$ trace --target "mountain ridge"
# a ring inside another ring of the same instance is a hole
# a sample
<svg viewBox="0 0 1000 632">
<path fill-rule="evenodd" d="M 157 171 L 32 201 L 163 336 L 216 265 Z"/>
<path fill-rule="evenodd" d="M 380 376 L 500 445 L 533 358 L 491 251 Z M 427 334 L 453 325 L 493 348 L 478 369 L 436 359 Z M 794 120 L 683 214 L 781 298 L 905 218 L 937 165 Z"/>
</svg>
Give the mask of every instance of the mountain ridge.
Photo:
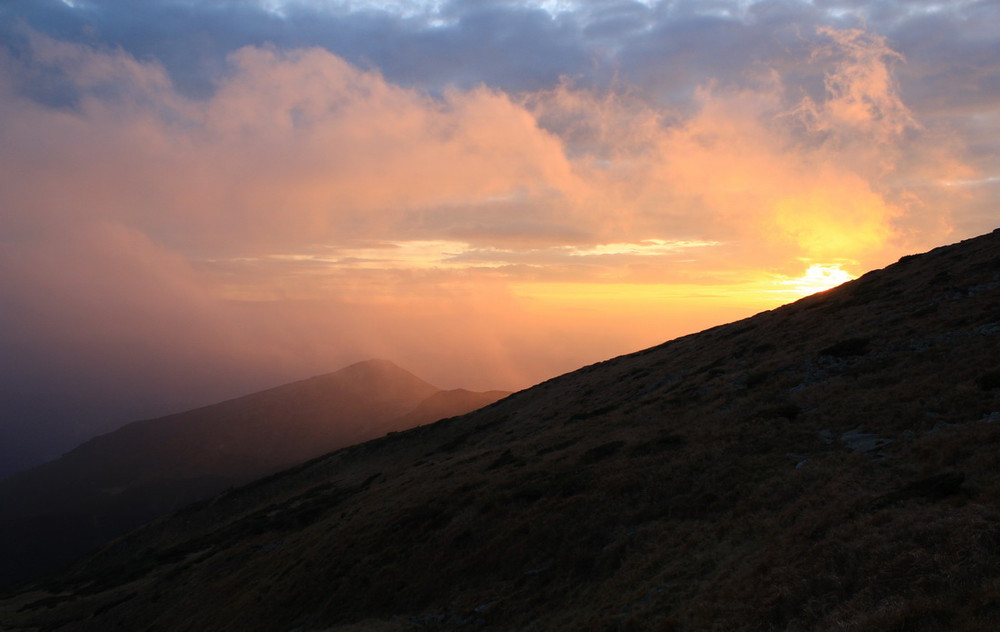
<svg viewBox="0 0 1000 632">
<path fill-rule="evenodd" d="M 471 410 L 507 394 L 503 392 L 473 393 L 463 397 L 454 397 L 386 360 L 368 360 L 335 371 L 187 411 L 135 422 L 90 440 L 56 460 L 0 481 L 0 502 L 8 509 L 0 520 L 0 557 L 4 562 L 0 580 L 18 577 L 20 567 L 42 568 L 36 559 L 64 560 L 163 513 L 231 486 L 241 484 L 331 450 L 426 422 Z M 31 532 L 59 530 L 59 522 L 67 532 L 54 546 L 50 536 L 34 541 Z M 420 405 L 429 399 L 436 403 L 435 410 L 422 410 Z M 69 533 L 72 524 L 79 533 Z"/>
<path fill-rule="evenodd" d="M 188 507 L 122 537 L 60 574 L 0 598 L 0 625 L 12 630 L 217 629 L 383 630 L 651 630 L 994 630 L 1000 613 L 1000 262 L 1000 231 L 910 257 L 836 288 L 761 314 L 581 368 L 470 413 L 338 450 Z"/>
</svg>

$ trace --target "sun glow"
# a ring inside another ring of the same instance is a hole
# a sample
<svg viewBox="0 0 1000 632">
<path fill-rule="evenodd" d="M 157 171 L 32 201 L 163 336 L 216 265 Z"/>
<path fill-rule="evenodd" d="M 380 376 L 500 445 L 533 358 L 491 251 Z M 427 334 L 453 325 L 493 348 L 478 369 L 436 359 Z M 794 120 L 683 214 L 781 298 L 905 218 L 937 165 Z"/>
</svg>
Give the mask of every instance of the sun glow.
<svg viewBox="0 0 1000 632">
<path fill-rule="evenodd" d="M 812 264 L 801 277 L 779 280 L 778 283 L 786 288 L 780 291 L 803 296 L 830 289 L 858 277 L 842 269 L 840 264 Z"/>
</svg>

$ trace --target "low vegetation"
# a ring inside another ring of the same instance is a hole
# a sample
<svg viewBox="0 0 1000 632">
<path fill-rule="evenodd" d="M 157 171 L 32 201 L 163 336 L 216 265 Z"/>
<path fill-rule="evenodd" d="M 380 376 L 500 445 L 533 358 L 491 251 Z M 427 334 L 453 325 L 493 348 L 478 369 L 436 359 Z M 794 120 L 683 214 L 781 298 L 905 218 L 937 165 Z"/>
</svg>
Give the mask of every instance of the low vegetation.
<svg viewBox="0 0 1000 632">
<path fill-rule="evenodd" d="M 179 512 L 121 538 L 55 577 L 11 592 L 0 601 L 0 628 L 7 630 L 199 630 L 405 631 L 418 630 L 775 631 L 996 630 L 1000 619 L 1000 391 L 994 383 L 1000 327 L 1000 231 L 917 257 L 783 308 L 579 370 L 519 393 L 480 411 L 348 448 Z"/>
</svg>

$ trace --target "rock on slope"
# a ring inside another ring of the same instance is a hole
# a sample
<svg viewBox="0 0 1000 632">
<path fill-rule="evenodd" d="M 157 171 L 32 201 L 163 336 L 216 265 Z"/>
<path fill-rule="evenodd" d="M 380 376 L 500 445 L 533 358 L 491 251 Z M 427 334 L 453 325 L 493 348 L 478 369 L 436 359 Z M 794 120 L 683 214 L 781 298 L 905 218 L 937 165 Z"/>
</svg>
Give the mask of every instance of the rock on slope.
<svg viewBox="0 0 1000 632">
<path fill-rule="evenodd" d="M 61 630 L 158 629 L 181 630 L 527 630 L 995 630 L 1000 610 L 1000 231 L 921 255 L 796 303 L 558 377 L 474 413 L 347 448 L 179 511 L 118 540 L 58 576 L 0 599 L 0 628 Z"/>
<path fill-rule="evenodd" d="M 386 360 L 370 360 L 327 374 L 179 414 L 133 423 L 87 442 L 57 460 L 0 482 L 0 581 L 12 579 L 68 561 L 91 548 L 182 505 L 333 450 L 396 431 L 476 409 L 508 394 L 503 392 L 482 393 L 442 391 Z"/>
</svg>

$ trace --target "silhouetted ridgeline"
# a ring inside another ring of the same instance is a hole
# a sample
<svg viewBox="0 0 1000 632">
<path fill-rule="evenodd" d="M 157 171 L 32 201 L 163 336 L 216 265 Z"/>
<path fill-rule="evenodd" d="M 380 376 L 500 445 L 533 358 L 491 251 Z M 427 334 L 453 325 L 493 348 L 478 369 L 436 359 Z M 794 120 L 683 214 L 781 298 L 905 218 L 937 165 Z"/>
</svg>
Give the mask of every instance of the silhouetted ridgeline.
<svg viewBox="0 0 1000 632">
<path fill-rule="evenodd" d="M 369 360 L 334 372 L 198 409 L 161 418 L 133 423 L 87 442 L 57 460 L 0 482 L 0 584 L 62 566 L 85 552 L 156 517 L 197 500 L 342 447 L 479 408 L 509 394 L 498 391 L 481 393 L 462 390 L 442 391 L 386 360 Z"/>
<path fill-rule="evenodd" d="M 996 630 L 1000 607 L 1000 231 L 917 256 L 794 304 L 560 376 L 474 413 L 347 448 L 190 507 L 123 537 L 61 574 L 0 600 L 0 628 L 64 630 L 153 629 L 178 630 L 617 630 Z"/>
</svg>

